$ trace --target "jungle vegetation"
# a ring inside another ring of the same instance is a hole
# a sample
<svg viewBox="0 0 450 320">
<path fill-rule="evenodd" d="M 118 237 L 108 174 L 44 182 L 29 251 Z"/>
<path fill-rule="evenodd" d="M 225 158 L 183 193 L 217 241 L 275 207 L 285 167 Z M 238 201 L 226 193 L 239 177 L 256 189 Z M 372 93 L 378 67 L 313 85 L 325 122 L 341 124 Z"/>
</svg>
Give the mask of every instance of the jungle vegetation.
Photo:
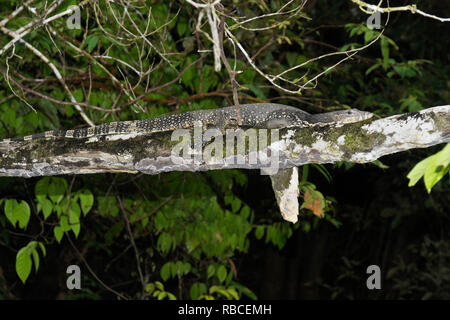
<svg viewBox="0 0 450 320">
<path fill-rule="evenodd" d="M 407 175 L 418 163 L 444 149 L 442 145 L 426 149 L 417 149 L 384 157 L 365 166 L 345 162 L 327 165 L 311 164 L 300 168 L 301 219 L 296 225 L 281 219 L 269 179 L 256 171 L 224 170 L 198 173 L 174 172 L 159 175 L 105 174 L 32 178 L 0 178 L 0 299 L 418 299 L 450 299 L 450 206 L 448 168 L 442 168 L 441 182 L 426 187 L 422 179 L 410 187 Z M 368 28 L 368 15 L 352 0 L 267 1 L 223 0 L 213 8 L 200 1 L 144 1 L 2 0 L 0 14 L 0 138 L 18 137 L 49 130 L 68 129 L 114 121 L 144 119 L 166 114 L 233 105 L 237 94 L 240 103 L 273 102 L 295 106 L 313 114 L 353 107 L 384 117 L 446 104 L 450 101 L 449 23 L 403 10 L 382 14 L 380 27 Z M 414 1 L 420 10 L 441 17 L 450 17 L 449 7 L 444 1 Z M 82 269 L 81 290 L 67 290 L 67 266 L 76 264 Z M 368 290 L 366 268 L 378 264 L 382 274 L 382 290 Z M 79 10 L 51 19 L 73 5 L 80 5 Z M 401 0 L 395 6 L 412 4 L 407 0 Z M 23 37 L 9 45 L 17 34 Z M 11 16 L 22 5 L 23 11 Z"/>
</svg>

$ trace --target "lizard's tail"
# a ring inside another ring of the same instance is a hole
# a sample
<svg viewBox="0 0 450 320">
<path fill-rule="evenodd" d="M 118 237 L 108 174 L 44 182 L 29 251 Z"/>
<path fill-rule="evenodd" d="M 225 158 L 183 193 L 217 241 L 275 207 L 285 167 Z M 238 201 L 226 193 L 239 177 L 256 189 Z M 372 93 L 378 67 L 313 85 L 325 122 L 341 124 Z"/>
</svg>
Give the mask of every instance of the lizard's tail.
<svg viewBox="0 0 450 320">
<path fill-rule="evenodd" d="M 55 130 L 51 131 L 48 131 L 22 137 L 11 138 L 0 140 L 0 143 L 4 143 L 26 141 L 45 138 L 50 139 L 48 138 L 59 137 L 66 137 L 67 135 L 67 131 L 63 130 Z"/>
</svg>

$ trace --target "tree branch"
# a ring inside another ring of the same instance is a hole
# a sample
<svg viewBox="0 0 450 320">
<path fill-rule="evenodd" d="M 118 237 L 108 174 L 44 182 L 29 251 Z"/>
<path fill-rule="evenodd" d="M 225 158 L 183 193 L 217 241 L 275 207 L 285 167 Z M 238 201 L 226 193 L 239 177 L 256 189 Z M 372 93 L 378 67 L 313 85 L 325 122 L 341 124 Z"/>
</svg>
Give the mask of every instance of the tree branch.
<svg viewBox="0 0 450 320">
<path fill-rule="evenodd" d="M 212 157 L 206 157 L 207 151 L 211 151 L 213 144 L 191 140 L 187 154 L 173 153 L 174 146 L 180 144 L 179 139 L 172 139 L 172 131 L 154 133 L 118 134 L 100 138 L 70 139 L 59 138 L 46 140 L 42 139 L 20 141 L 0 142 L 0 176 L 10 176 L 27 177 L 66 174 L 82 174 L 108 172 L 121 172 L 155 174 L 172 171 L 199 171 L 236 168 L 253 169 L 276 168 L 289 168 L 309 163 L 330 163 L 341 161 L 364 163 L 373 161 L 384 155 L 395 153 L 414 148 L 423 148 L 450 141 L 450 105 L 428 108 L 419 112 L 409 113 L 376 120 L 372 118 L 361 122 L 346 124 L 320 125 L 304 128 L 295 127 L 266 130 L 270 143 L 265 147 L 260 147 L 253 153 L 246 149 L 242 151 L 237 147 L 220 154 L 224 147 L 216 148 Z M 214 143 L 229 141 L 226 135 L 214 136 Z M 247 148 L 251 143 L 237 143 Z M 192 135 L 195 129 L 185 131 Z M 273 137 L 276 132 L 279 136 L 279 140 Z M 258 129 L 256 133 L 261 134 L 264 130 Z"/>
</svg>

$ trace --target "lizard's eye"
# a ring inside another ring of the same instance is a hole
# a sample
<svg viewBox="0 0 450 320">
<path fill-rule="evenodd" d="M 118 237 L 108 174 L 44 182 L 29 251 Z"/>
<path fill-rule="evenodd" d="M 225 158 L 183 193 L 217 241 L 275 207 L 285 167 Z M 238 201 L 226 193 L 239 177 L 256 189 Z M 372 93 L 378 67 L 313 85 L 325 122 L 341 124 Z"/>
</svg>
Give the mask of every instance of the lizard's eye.
<svg viewBox="0 0 450 320">
<path fill-rule="evenodd" d="M 231 126 L 236 126 L 238 123 L 236 118 L 231 118 L 229 119 L 227 124 Z"/>
</svg>

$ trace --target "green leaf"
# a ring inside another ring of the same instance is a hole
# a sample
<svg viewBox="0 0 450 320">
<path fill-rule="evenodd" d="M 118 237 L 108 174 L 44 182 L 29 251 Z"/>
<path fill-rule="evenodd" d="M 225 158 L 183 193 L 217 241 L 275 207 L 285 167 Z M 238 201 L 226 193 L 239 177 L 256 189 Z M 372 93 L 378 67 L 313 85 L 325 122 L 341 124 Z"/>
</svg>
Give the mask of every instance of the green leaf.
<svg viewBox="0 0 450 320">
<path fill-rule="evenodd" d="M 365 43 L 368 43 L 374 39 L 378 36 L 378 32 L 373 31 L 369 30 L 366 30 L 364 34 L 364 37 Z"/>
<path fill-rule="evenodd" d="M 54 235 L 58 243 L 60 243 L 64 233 L 62 228 L 59 226 L 55 226 L 54 229 Z"/>
<path fill-rule="evenodd" d="M 71 204 L 69 211 L 69 223 L 75 223 L 79 222 L 80 214 L 81 216 L 81 211 L 80 207 L 75 199 L 72 199 Z"/>
<path fill-rule="evenodd" d="M 5 202 L 4 211 L 7 218 L 14 227 L 16 226 L 17 219 L 15 215 L 14 214 L 14 209 L 17 205 L 17 201 L 14 199 L 7 199 Z"/>
<path fill-rule="evenodd" d="M 238 198 L 234 198 L 231 205 L 232 205 L 232 212 L 234 213 L 238 212 L 241 206 L 241 200 Z"/>
<path fill-rule="evenodd" d="M 81 206 L 81 209 L 85 217 L 87 214 L 91 209 L 93 205 L 94 201 L 94 197 L 91 191 L 86 189 L 87 190 L 84 190 L 79 194 Z"/>
<path fill-rule="evenodd" d="M 421 161 L 408 173 L 407 178 L 410 179 L 408 186 L 414 186 L 417 182 L 423 175 L 425 185 L 429 194 L 433 186 L 449 171 L 450 157 L 450 142 L 442 150 L 435 154 Z"/>
<path fill-rule="evenodd" d="M 224 265 L 221 265 L 217 270 L 217 276 L 220 282 L 222 283 L 225 279 L 227 275 L 227 271 Z"/>
<path fill-rule="evenodd" d="M 63 198 L 65 194 L 66 187 L 66 183 L 64 179 L 60 178 L 53 178 L 50 184 L 49 183 L 48 193 L 51 200 L 55 203 L 59 203 Z"/>
<path fill-rule="evenodd" d="M 19 277 L 23 283 L 25 283 L 31 271 L 32 266 L 32 262 L 29 249 L 28 247 L 23 247 L 25 248 L 20 249 L 16 256 L 16 272 Z"/>
<path fill-rule="evenodd" d="M 159 300 L 163 300 L 167 295 L 167 293 L 165 292 L 160 292 L 158 295 L 157 299 Z"/>
<path fill-rule="evenodd" d="M 83 97 L 84 97 L 82 89 L 77 89 L 72 92 L 74 97 L 77 102 L 83 102 Z"/>
<path fill-rule="evenodd" d="M 183 275 L 184 264 L 183 261 L 177 261 L 175 265 L 175 263 L 173 264 L 175 267 L 175 274 L 172 269 L 172 276 L 174 277 L 178 275 L 178 274 Z"/>
<path fill-rule="evenodd" d="M 192 253 L 200 244 L 198 240 L 195 238 L 189 238 L 187 239 L 186 240 L 186 247 L 188 251 L 188 253 Z"/>
<path fill-rule="evenodd" d="M 29 221 L 30 217 L 30 208 L 27 202 L 25 201 L 21 201 L 14 209 L 14 215 L 16 219 L 19 223 L 19 227 L 23 229 L 25 229 Z"/>
<path fill-rule="evenodd" d="M 240 300 L 239 295 L 234 288 L 231 287 L 227 289 L 227 291 L 235 300 L 239 300 L 239 298 Z"/>
<path fill-rule="evenodd" d="M 34 262 L 35 266 L 35 270 L 37 273 L 39 266 L 39 257 L 38 253 L 36 249 L 32 250 L 31 252 Z"/>
<path fill-rule="evenodd" d="M 264 226 L 257 226 L 255 230 L 255 236 L 257 240 L 260 240 L 264 235 Z"/>
<path fill-rule="evenodd" d="M 144 289 L 145 291 L 148 295 L 151 295 L 155 289 L 155 284 L 153 283 L 149 283 L 147 284 L 146 285 Z"/>
<path fill-rule="evenodd" d="M 439 152 L 438 153 L 437 157 L 438 159 L 436 161 L 437 165 L 447 166 L 450 165 L 450 143 L 449 143 Z"/>
<path fill-rule="evenodd" d="M 425 185 L 427 189 L 428 193 L 430 193 L 433 187 L 446 173 L 446 169 L 450 161 L 450 143 L 444 149 L 434 155 L 430 157 L 430 161 L 426 169 L 425 168 L 424 179 Z"/>
<path fill-rule="evenodd" d="M 220 286 L 211 286 L 209 292 L 210 294 L 217 293 L 218 293 L 223 296 L 227 298 L 225 299 L 231 299 L 231 295 L 229 294 L 227 290 Z"/>
<path fill-rule="evenodd" d="M 229 241 L 231 249 L 235 250 L 238 244 L 238 240 L 237 235 L 235 232 L 231 237 Z"/>
<path fill-rule="evenodd" d="M 382 65 L 378 63 L 376 64 L 375 64 L 368 68 L 365 73 L 366 76 L 370 74 L 370 73 Z"/>
<path fill-rule="evenodd" d="M 184 275 L 188 274 L 191 270 L 191 264 L 187 262 L 185 262 L 183 266 L 183 275 Z"/>
<path fill-rule="evenodd" d="M 48 199 L 44 198 L 40 203 L 42 207 L 43 217 L 44 215 L 44 220 L 45 220 L 49 217 L 53 210 L 53 206 L 52 202 Z"/>
<path fill-rule="evenodd" d="M 168 295 L 169 300 L 177 300 L 175 296 L 176 295 L 171 294 L 173 293 L 167 292 L 167 297 Z"/>
<path fill-rule="evenodd" d="M 190 291 L 190 296 L 192 300 L 196 300 L 202 293 L 200 288 L 200 284 L 199 283 L 195 283 L 191 286 Z"/>
<path fill-rule="evenodd" d="M 195 71 L 192 65 L 182 76 L 182 81 L 184 85 L 188 86 L 192 86 L 192 81 L 195 74 Z M 194 61 L 194 57 L 193 56 L 189 56 L 185 59 L 184 63 L 184 67 L 185 69 L 188 65 Z"/>
<path fill-rule="evenodd" d="M 69 222 L 69 218 L 65 215 L 62 215 L 60 218 L 60 225 L 63 231 L 65 232 L 71 230 L 71 226 Z"/>
<path fill-rule="evenodd" d="M 170 267 L 171 275 L 173 278 L 177 276 L 178 272 L 178 264 L 172 263 L 171 262 Z"/>
<path fill-rule="evenodd" d="M 38 202 L 42 202 L 46 197 L 48 193 L 48 190 L 50 178 L 48 177 L 44 177 L 37 182 L 35 186 L 35 192 L 36 198 Z"/>
<path fill-rule="evenodd" d="M 157 246 L 158 250 L 162 252 L 163 254 L 167 254 L 171 249 L 172 245 L 172 238 L 169 234 L 165 233 L 162 233 L 158 238 L 157 242 Z"/>
<path fill-rule="evenodd" d="M 249 207 L 246 205 L 241 209 L 240 213 L 243 218 L 243 219 L 247 219 L 249 216 L 251 211 Z"/>
<path fill-rule="evenodd" d="M 424 174 L 427 167 L 431 161 L 431 159 L 430 158 L 426 158 L 415 165 L 415 167 L 408 173 L 407 178 L 410 180 L 408 186 L 411 187 L 415 185 L 420 179 Z"/>
<path fill-rule="evenodd" d="M 71 227 L 72 230 L 76 238 L 77 238 L 80 232 L 81 225 L 79 224 L 81 223 L 74 223 L 76 224 L 72 224 Z"/>
<path fill-rule="evenodd" d="M 161 269 L 160 274 L 163 281 L 167 281 L 169 279 L 171 272 L 171 262 L 166 262 Z"/>
<path fill-rule="evenodd" d="M 214 264 L 213 266 L 212 264 L 208 266 L 207 273 L 207 277 L 208 279 L 214 275 L 215 273 L 215 269 Z"/>
<path fill-rule="evenodd" d="M 257 300 L 257 297 L 251 290 L 244 286 L 234 281 L 231 281 L 231 284 L 241 292 L 249 298 L 253 300 Z"/>
<path fill-rule="evenodd" d="M 436 155 L 430 157 L 430 160 L 427 167 L 426 167 L 424 175 L 424 182 L 428 193 L 430 193 L 432 188 L 436 182 L 440 180 L 442 178 L 443 174 L 441 176 L 442 171 L 437 170 L 436 161 Z"/>
<path fill-rule="evenodd" d="M 377 166 L 378 167 L 382 169 L 387 169 L 390 167 L 384 164 L 379 160 L 374 160 L 372 163 L 372 164 Z"/>
<path fill-rule="evenodd" d="M 99 38 L 97 35 L 91 35 L 87 37 L 86 42 L 88 46 L 88 52 L 91 53 L 93 49 L 94 49 L 98 42 Z"/>
<path fill-rule="evenodd" d="M 332 177 L 331 175 L 324 165 L 318 164 L 311 164 L 311 166 L 320 172 L 329 183 L 331 183 L 332 179 Z"/>
<path fill-rule="evenodd" d="M 157 289 L 162 291 L 163 289 L 164 291 L 164 287 L 162 283 L 158 281 L 155 281 L 155 285 Z"/>
<path fill-rule="evenodd" d="M 72 106 L 68 105 L 66 105 L 65 108 L 65 110 L 67 117 L 70 117 L 68 118 L 72 117 L 72 116 L 75 112 L 74 108 Z"/>
<path fill-rule="evenodd" d="M 188 29 L 188 24 L 186 19 L 179 19 L 178 23 L 177 24 L 177 32 L 180 37 L 183 37 L 186 32 Z"/>
<path fill-rule="evenodd" d="M 46 255 L 46 249 L 43 243 L 42 242 L 38 242 L 39 245 L 42 251 L 44 256 Z"/>
</svg>

